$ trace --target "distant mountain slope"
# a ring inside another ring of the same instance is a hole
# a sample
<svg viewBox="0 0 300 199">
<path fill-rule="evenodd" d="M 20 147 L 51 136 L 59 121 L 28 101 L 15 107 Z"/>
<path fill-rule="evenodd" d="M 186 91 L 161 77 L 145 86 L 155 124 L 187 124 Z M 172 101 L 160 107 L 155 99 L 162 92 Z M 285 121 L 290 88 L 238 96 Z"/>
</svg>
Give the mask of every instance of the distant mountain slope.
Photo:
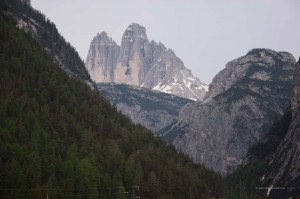
<svg viewBox="0 0 300 199">
<path fill-rule="evenodd" d="M 156 138 L 146 129 L 134 124 L 126 117 L 119 113 L 97 92 L 76 78 L 70 77 L 48 57 L 39 43 L 29 35 L 15 28 L 15 25 L 4 19 L 2 13 L 0 17 L 0 108 L 0 198 L 128 198 L 148 198 L 152 199 L 161 198 L 221 198 L 224 189 L 220 176 L 197 165 L 184 155 L 177 153 L 173 147 Z"/>
<path fill-rule="evenodd" d="M 5 18 L 10 18 L 14 20 L 18 28 L 30 33 L 39 41 L 44 49 L 47 53 L 49 57 L 70 75 L 75 76 L 85 82 L 89 85 L 94 88 L 93 82 L 91 80 L 85 66 L 74 47 L 69 44 L 58 31 L 53 23 L 41 13 L 30 6 L 30 0 L 2 0 L 1 5 L 1 16 Z"/>
<path fill-rule="evenodd" d="M 291 54 L 283 52 L 277 52 L 267 49 L 253 49 L 243 56 L 228 63 L 224 69 L 216 75 L 209 87 L 210 88 L 203 102 L 187 103 L 180 112 L 179 120 L 176 124 L 164 130 L 169 133 L 181 135 L 173 139 L 173 144 L 179 149 L 193 158 L 195 162 L 202 163 L 208 167 L 223 174 L 231 173 L 240 165 L 247 152 L 250 147 L 259 141 L 261 137 L 265 134 L 275 121 L 281 117 L 288 106 L 291 95 L 291 85 L 292 75 L 294 70 L 295 60 Z"/>
<path fill-rule="evenodd" d="M 175 54 L 171 49 L 167 49 L 163 44 L 152 41 L 150 43 L 147 37 L 145 28 L 138 24 L 132 23 L 126 30 L 123 35 L 121 46 L 119 46 L 104 32 L 95 36 L 91 43 L 85 65 L 90 74 L 92 79 L 96 82 L 104 82 L 121 83 L 139 86 L 179 96 L 180 97 L 201 101 L 207 91 L 207 86 L 197 78 L 192 75 L 191 71 L 186 68 L 183 63 Z"/>
<path fill-rule="evenodd" d="M 162 129 L 168 126 L 177 122 L 180 109 L 187 103 L 192 101 L 185 98 L 181 98 L 176 96 L 136 86 L 122 84 L 106 83 L 98 83 L 97 87 L 101 94 L 107 98 L 110 102 L 116 106 L 119 111 L 131 118 L 134 123 L 140 124 L 151 130 L 155 135 Z"/>
</svg>

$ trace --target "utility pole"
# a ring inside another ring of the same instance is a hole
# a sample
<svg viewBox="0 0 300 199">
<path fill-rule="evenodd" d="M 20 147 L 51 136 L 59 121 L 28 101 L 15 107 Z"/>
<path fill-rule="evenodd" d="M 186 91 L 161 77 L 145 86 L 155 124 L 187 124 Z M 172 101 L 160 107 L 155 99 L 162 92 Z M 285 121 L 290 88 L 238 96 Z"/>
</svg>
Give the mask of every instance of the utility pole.
<svg viewBox="0 0 300 199">
<path fill-rule="evenodd" d="M 135 190 L 133 185 L 132 190 L 132 199 L 136 198 L 135 197 Z"/>
<path fill-rule="evenodd" d="M 140 199 L 139 195 L 140 194 L 136 194 L 135 188 L 137 188 L 138 193 L 139 193 L 139 186 L 132 186 L 132 199 Z"/>
</svg>

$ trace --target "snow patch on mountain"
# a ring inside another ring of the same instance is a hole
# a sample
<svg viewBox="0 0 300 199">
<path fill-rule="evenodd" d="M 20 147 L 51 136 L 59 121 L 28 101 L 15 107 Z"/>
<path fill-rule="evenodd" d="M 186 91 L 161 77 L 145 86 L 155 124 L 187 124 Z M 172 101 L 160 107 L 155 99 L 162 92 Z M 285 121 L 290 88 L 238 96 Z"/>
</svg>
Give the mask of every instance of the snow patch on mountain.
<svg viewBox="0 0 300 199">
<path fill-rule="evenodd" d="M 95 82 L 120 83 L 140 86 L 145 88 L 149 88 L 158 91 L 171 94 L 198 101 L 202 101 L 205 95 L 208 90 L 208 86 L 192 75 L 191 71 L 186 68 L 183 63 L 172 50 L 167 48 L 161 43 L 157 43 L 154 41 L 149 42 L 146 33 L 146 29 L 142 26 L 138 24 L 131 24 L 123 34 L 121 46 L 119 46 L 104 33 L 98 34 L 92 41 L 86 62 L 86 67 L 89 72 L 91 77 Z M 94 45 L 99 43 L 100 41 L 101 45 Z"/>
</svg>

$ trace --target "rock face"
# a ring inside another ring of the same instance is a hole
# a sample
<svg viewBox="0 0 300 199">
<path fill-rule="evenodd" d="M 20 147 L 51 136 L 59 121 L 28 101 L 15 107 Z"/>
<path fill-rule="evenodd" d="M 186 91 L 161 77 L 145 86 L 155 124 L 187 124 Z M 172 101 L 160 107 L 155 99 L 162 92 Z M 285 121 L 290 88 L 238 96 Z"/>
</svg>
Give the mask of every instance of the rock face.
<svg viewBox="0 0 300 199">
<path fill-rule="evenodd" d="M 159 131 L 167 126 L 171 125 L 177 122 L 180 109 L 186 104 L 192 101 L 185 98 L 181 98 L 173 95 L 135 86 L 122 84 L 108 83 L 98 83 L 97 87 L 101 94 L 105 96 L 113 104 L 125 115 L 132 119 L 133 122 L 140 124 L 146 127 L 152 131 L 156 135 L 160 136 Z"/>
<path fill-rule="evenodd" d="M 195 100 L 202 100 L 207 90 L 207 86 L 198 79 L 192 75 L 191 71 L 186 68 L 183 63 L 175 54 L 172 50 L 166 48 L 163 44 L 152 41 L 150 43 L 147 37 L 145 28 L 137 24 L 131 24 L 124 33 L 120 48 L 114 41 L 110 40 L 105 32 L 98 34 L 92 41 L 86 62 L 86 67 L 89 72 L 92 79 L 97 82 L 108 82 L 129 84 L 151 89 Z"/>
<path fill-rule="evenodd" d="M 280 187 L 285 188 L 280 190 L 270 189 L 269 194 L 272 198 L 291 198 L 291 196 L 295 196 L 300 195 L 300 144 L 300 126 L 299 128 L 300 120 L 300 91 L 300 58 L 296 66 L 293 81 L 293 92 L 292 96 L 291 105 L 292 118 L 288 128 L 284 137 L 281 141 L 276 150 L 273 154 L 268 160 L 267 168 L 264 183 L 269 187 Z"/>
<path fill-rule="evenodd" d="M 102 34 L 97 34 L 92 41 L 90 45 L 91 46 L 88 55 L 86 63 L 87 69 L 89 72 L 91 79 L 92 79 L 97 82 L 110 82 L 114 80 L 114 71 L 116 63 L 116 60 L 120 50 L 120 47 L 110 38 L 109 38 L 105 32 L 100 33 Z"/>
<path fill-rule="evenodd" d="M 242 161 L 249 147 L 256 143 L 264 135 L 274 122 L 280 118 L 289 104 L 289 100 L 291 96 L 291 83 L 295 60 L 291 54 L 284 52 L 277 52 L 267 49 L 256 49 L 249 51 L 246 55 L 228 63 L 224 69 L 216 75 L 209 87 L 209 92 L 207 93 L 203 102 L 189 103 L 183 107 L 180 113 L 178 122 L 174 125 L 165 130 L 176 135 L 178 131 L 180 136 L 175 137 L 172 142 L 179 149 L 190 156 L 196 163 L 202 163 L 207 167 L 224 174 L 233 172 Z"/>
</svg>

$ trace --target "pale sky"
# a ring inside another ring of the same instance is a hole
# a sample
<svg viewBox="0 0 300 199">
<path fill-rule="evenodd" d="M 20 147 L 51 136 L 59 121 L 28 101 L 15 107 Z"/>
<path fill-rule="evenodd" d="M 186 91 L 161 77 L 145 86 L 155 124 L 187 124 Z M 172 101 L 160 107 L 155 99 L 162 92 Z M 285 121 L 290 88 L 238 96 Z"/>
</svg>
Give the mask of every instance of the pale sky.
<svg viewBox="0 0 300 199">
<path fill-rule="evenodd" d="M 90 43 L 96 34 L 104 31 L 120 45 L 122 36 L 129 24 L 137 23 L 146 27 L 148 39 L 163 43 L 168 48 L 172 49 L 189 70 L 203 82 L 209 84 L 214 76 L 225 67 L 226 63 L 245 54 L 253 48 L 268 48 L 278 51 L 286 51 L 292 53 L 298 61 L 300 54 L 300 0 L 84 0 L 31 0 L 32 7 L 42 12 L 57 26 L 58 30 L 68 42 L 75 47 L 82 59 L 86 59 Z"/>
</svg>

